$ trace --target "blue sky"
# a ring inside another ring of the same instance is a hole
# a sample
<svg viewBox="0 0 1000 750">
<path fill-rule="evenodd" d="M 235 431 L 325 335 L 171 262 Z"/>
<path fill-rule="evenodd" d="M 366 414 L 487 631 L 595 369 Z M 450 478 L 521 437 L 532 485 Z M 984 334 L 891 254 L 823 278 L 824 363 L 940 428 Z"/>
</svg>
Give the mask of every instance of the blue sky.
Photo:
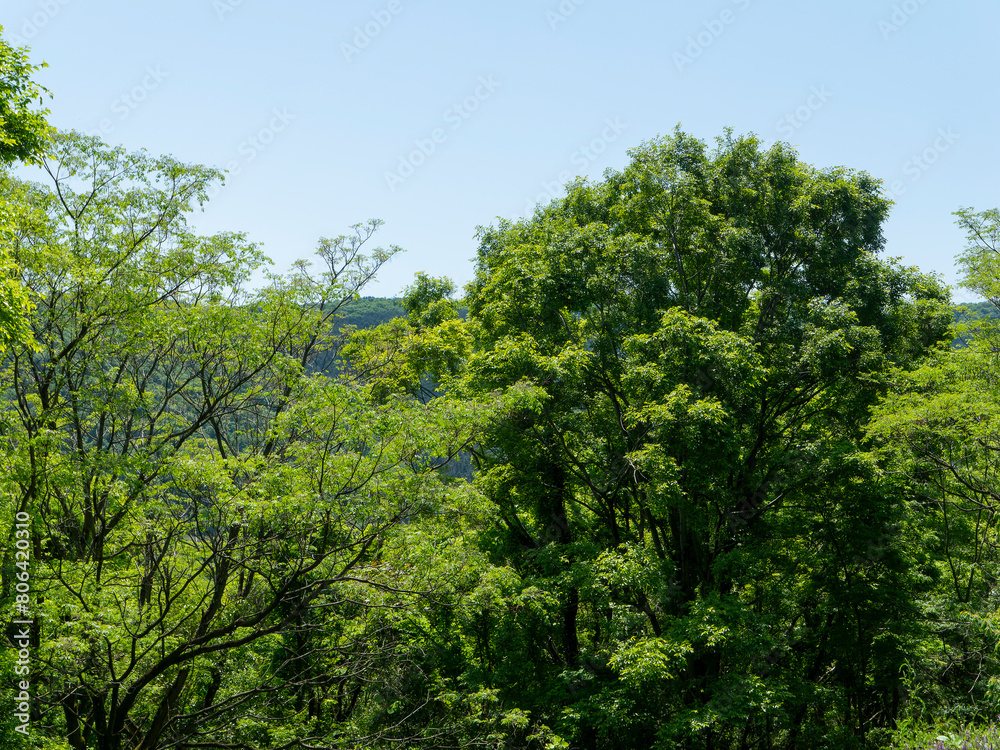
<svg viewBox="0 0 1000 750">
<path fill-rule="evenodd" d="M 377 217 L 387 222 L 375 239 L 407 250 L 386 267 L 369 294 L 396 296 L 418 270 L 468 283 L 474 272 L 475 226 L 528 215 L 536 202 L 560 195 L 562 183 L 578 175 L 599 179 L 605 169 L 625 166 L 629 149 L 680 126 L 708 142 L 728 128 L 795 145 L 803 160 L 818 167 L 845 166 L 881 177 L 896 203 L 885 229 L 888 254 L 957 282 L 952 259 L 965 243 L 951 213 L 960 207 L 991 208 L 1000 204 L 1000 106 L 997 95 L 999 6 L 970 0 L 846 0 L 814 2 L 783 0 L 642 1 L 633 0 L 507 0 L 501 3 L 416 0 L 298 0 L 3 0 L 0 16 L 6 40 L 30 47 L 32 60 L 50 65 L 35 77 L 55 95 L 48 104 L 53 125 L 102 135 L 105 141 L 232 170 L 226 185 L 193 223 L 202 233 L 236 229 L 261 242 L 279 270 L 312 253 L 318 237 L 342 235 L 353 224 Z M 975 299 L 956 289 L 956 300 Z"/>
</svg>

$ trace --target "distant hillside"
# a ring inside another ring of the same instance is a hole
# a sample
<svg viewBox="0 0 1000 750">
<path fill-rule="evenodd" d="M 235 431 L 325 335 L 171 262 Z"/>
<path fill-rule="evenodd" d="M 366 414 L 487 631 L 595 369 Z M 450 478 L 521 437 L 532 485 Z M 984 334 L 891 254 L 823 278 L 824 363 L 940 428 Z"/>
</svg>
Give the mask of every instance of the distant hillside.
<svg viewBox="0 0 1000 750">
<path fill-rule="evenodd" d="M 961 305 L 955 306 L 955 320 L 959 322 L 975 319 L 978 317 L 983 317 L 991 319 L 1000 319 L 1000 311 L 991 302 L 980 302 L 978 303 L 968 303 Z"/>
<path fill-rule="evenodd" d="M 363 297 L 345 306 L 343 316 L 338 322 L 338 327 L 352 325 L 360 329 L 374 327 L 396 317 L 407 316 L 399 298 Z M 1000 319 L 1000 311 L 989 302 L 959 304 L 954 307 L 955 319 L 960 322 L 981 317 Z M 460 311 L 464 318 L 466 310 Z"/>
<path fill-rule="evenodd" d="M 406 312 L 398 298 L 363 297 L 346 305 L 343 310 L 344 315 L 338 322 L 338 327 L 352 325 L 359 329 L 374 327 L 396 317 L 406 316 Z"/>
</svg>

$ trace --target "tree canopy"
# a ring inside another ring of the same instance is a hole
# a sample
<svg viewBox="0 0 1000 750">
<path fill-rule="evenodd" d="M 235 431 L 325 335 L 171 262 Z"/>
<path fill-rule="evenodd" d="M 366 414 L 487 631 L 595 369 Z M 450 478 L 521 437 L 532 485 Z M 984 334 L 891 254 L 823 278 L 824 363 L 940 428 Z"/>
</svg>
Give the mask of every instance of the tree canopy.
<svg viewBox="0 0 1000 750">
<path fill-rule="evenodd" d="M 909 583 L 913 565 L 901 528 L 905 499 L 863 450 L 868 411 L 889 388 L 894 371 L 912 366 L 948 336 L 947 292 L 937 280 L 878 257 L 888 203 L 871 176 L 840 169 L 820 171 L 802 164 L 786 145 L 764 149 L 758 138 L 725 135 L 713 149 L 680 131 L 634 150 L 629 166 L 598 183 L 576 182 L 563 199 L 539 208 L 532 219 L 481 230 L 477 274 L 466 298 L 481 344 L 469 361 L 465 384 L 470 393 L 528 382 L 544 394 L 538 408 L 513 415 L 493 429 L 477 455 L 483 488 L 504 521 L 494 548 L 515 575 L 514 591 L 539 590 L 540 635 L 511 643 L 499 615 L 491 635 L 495 654 L 516 652 L 532 669 L 505 683 L 508 698 L 546 715 L 574 747 L 771 747 L 819 747 L 819 736 L 841 748 L 890 726 L 897 714 L 912 622 Z M 502 662 L 488 662 L 482 668 L 504 675 Z M 562 684 L 561 700 L 552 702 L 552 685 Z"/>
</svg>

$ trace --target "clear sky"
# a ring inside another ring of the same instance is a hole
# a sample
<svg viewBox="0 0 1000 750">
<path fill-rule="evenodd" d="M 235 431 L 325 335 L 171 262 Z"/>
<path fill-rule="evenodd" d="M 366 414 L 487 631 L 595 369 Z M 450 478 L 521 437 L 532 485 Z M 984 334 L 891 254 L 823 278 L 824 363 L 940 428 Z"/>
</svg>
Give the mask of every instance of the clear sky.
<svg viewBox="0 0 1000 750">
<path fill-rule="evenodd" d="M 965 243 L 951 213 L 960 207 L 991 208 L 1000 204 L 1000 102 L 998 96 L 1000 6 L 978 0 L 709 0 L 509 0 L 477 3 L 466 0 L 0 0 L 0 19 L 6 40 L 30 47 L 32 60 L 49 64 L 35 79 L 51 91 L 51 124 L 101 135 L 106 141 L 231 170 L 227 185 L 193 222 L 200 231 L 239 230 L 262 243 L 280 271 L 313 251 L 318 237 L 342 235 L 353 224 L 377 217 L 387 222 L 375 239 L 405 248 L 366 293 L 395 296 L 419 270 L 467 283 L 474 273 L 475 227 L 527 215 L 536 202 L 560 195 L 562 184 L 577 174 L 595 178 L 628 162 L 627 150 L 680 126 L 709 143 L 727 127 L 795 145 L 803 160 L 818 167 L 845 166 L 881 177 L 896 203 L 885 229 L 888 254 L 956 282 L 952 259 Z M 956 300 L 974 299 L 957 289 Z"/>
</svg>

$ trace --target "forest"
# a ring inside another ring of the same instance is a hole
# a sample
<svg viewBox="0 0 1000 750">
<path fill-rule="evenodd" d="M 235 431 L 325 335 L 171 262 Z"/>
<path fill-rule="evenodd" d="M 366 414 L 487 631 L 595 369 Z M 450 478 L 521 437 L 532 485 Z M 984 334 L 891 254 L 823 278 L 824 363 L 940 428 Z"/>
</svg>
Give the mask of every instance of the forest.
<svg viewBox="0 0 1000 750">
<path fill-rule="evenodd" d="M 711 144 L 681 130 L 634 147 L 628 165 L 595 181 L 578 179 L 529 218 L 478 228 L 474 281 L 461 290 L 449 279 L 418 273 L 399 301 L 366 297 L 366 289 L 401 248 L 377 246 L 378 219 L 318 241 L 315 255 L 280 273 L 244 233 L 197 234 L 190 224 L 223 172 L 49 127 L 25 52 L 0 41 L 0 600 L 6 638 L 0 654 L 0 747 L 57 750 L 331 750 L 400 748 L 522 750 L 784 750 L 958 747 L 963 731 L 985 736 L 1000 713 L 1000 620 L 993 588 L 1000 574 L 1000 321 L 1000 211 L 950 206 L 969 241 L 955 251 L 964 289 L 986 301 L 960 309 L 940 277 L 887 257 L 882 228 L 891 206 L 880 181 L 865 172 L 804 164 L 791 146 L 727 130 Z"/>
</svg>

